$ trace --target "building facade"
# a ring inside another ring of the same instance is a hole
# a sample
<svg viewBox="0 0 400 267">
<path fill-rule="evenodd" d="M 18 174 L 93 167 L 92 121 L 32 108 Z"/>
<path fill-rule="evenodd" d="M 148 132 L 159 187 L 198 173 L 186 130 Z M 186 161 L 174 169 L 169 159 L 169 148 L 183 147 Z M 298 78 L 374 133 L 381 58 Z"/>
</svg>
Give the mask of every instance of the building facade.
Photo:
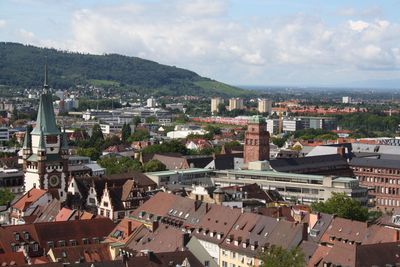
<svg viewBox="0 0 400 267">
<path fill-rule="evenodd" d="M 243 99 L 239 98 L 232 98 L 230 99 L 229 100 L 229 110 L 231 111 L 237 109 L 239 110 L 244 109 Z"/>
<path fill-rule="evenodd" d="M 265 119 L 260 116 L 253 116 L 249 121 L 247 130 L 245 134 L 244 155 L 244 164 L 252 161 L 258 161 L 269 160 L 269 132 L 267 131 Z"/>
<path fill-rule="evenodd" d="M 259 99 L 258 102 L 258 111 L 261 113 L 266 113 L 271 114 L 272 112 L 272 100 L 266 99 Z"/>
<path fill-rule="evenodd" d="M 380 209 L 387 210 L 389 211 L 396 208 L 400 207 L 400 166 L 398 160 L 375 159 L 367 158 L 353 158 L 350 162 L 350 166 L 361 185 L 369 189 L 369 193 L 371 196 L 370 201 L 370 205 L 375 206 Z"/>
<path fill-rule="evenodd" d="M 217 114 L 218 112 L 218 108 L 220 104 L 224 104 L 224 100 L 223 99 L 219 97 L 216 97 L 211 99 L 211 114 Z"/>
</svg>

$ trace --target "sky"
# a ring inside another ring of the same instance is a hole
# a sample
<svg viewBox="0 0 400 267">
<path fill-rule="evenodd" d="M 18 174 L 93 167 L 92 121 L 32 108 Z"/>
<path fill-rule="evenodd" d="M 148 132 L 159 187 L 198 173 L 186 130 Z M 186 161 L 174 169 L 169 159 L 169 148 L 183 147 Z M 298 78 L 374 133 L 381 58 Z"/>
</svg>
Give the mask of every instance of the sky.
<svg viewBox="0 0 400 267">
<path fill-rule="evenodd" d="M 99 54 L 115 53 L 153 60 L 160 63 L 189 69 L 201 75 L 233 85 L 279 85 L 302 86 L 344 86 L 376 84 L 385 85 L 400 84 L 400 0 L 383 0 L 379 1 L 361 0 L 350 1 L 330 0 L 135 0 L 0 0 L 0 41 L 14 42 L 71 51 Z"/>
</svg>

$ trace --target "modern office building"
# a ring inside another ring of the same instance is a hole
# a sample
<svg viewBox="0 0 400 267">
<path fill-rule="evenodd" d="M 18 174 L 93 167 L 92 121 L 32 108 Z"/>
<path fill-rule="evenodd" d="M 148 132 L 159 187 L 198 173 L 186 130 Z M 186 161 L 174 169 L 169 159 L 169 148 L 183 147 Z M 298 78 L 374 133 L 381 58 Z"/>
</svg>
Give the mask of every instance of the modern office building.
<svg viewBox="0 0 400 267">
<path fill-rule="evenodd" d="M 300 203 L 309 204 L 318 201 L 325 201 L 332 196 L 333 192 L 343 193 L 357 200 L 363 205 L 367 205 L 368 201 L 368 192 L 367 188 L 361 187 L 357 179 L 347 177 L 327 176 L 298 174 L 273 171 L 266 166 L 262 166 L 258 168 L 250 168 L 253 163 L 249 165 L 249 170 L 216 170 L 212 179 L 216 186 L 228 186 L 252 184 L 256 183 L 266 190 L 277 190 L 287 201 L 295 201 Z M 258 162 L 259 165 L 267 164 L 267 162 Z"/>
</svg>

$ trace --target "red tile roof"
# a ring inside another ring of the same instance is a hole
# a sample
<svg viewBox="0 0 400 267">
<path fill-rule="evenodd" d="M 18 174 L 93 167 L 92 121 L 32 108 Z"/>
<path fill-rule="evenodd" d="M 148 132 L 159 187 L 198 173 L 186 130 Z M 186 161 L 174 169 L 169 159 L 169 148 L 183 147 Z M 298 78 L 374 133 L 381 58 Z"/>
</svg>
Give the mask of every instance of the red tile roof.
<svg viewBox="0 0 400 267">
<path fill-rule="evenodd" d="M 32 203 L 34 203 L 47 193 L 47 192 L 48 191 L 35 188 L 33 188 L 30 190 L 17 200 L 12 206 L 12 207 L 21 211 L 25 211 Z"/>
</svg>

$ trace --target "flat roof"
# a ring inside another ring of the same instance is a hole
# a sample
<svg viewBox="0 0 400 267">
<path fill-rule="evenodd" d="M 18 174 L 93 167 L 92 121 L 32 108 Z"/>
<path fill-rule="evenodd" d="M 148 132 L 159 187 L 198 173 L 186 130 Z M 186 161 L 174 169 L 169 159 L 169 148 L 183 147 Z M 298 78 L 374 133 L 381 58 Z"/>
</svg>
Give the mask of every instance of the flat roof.
<svg viewBox="0 0 400 267">
<path fill-rule="evenodd" d="M 181 173 L 184 174 L 197 173 L 206 172 L 210 172 L 214 171 L 212 169 L 196 168 L 191 168 L 189 169 L 184 169 L 170 170 L 154 172 L 148 172 L 143 174 L 147 175 L 158 176 L 173 175 Z"/>
<path fill-rule="evenodd" d="M 262 176 L 266 177 L 283 178 L 295 179 L 308 180 L 314 180 L 323 181 L 324 177 L 327 177 L 321 175 L 301 174 L 283 172 L 269 171 L 252 170 L 215 170 L 216 173 L 225 173 L 229 174 L 246 175 Z M 357 179 L 348 177 L 345 177 L 331 176 L 333 179 L 333 181 L 340 182 L 344 182 L 357 181 Z"/>
</svg>

